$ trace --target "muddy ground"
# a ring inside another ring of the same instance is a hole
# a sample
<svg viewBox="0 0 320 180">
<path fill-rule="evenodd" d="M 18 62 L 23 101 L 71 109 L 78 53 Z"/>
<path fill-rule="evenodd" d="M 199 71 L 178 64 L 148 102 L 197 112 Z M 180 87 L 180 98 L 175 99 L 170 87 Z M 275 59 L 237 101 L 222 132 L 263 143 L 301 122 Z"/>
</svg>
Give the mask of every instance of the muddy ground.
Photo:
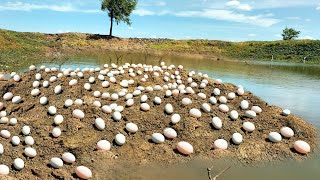
<svg viewBox="0 0 320 180">
<path fill-rule="evenodd" d="M 48 88 L 40 87 L 41 94 L 36 97 L 31 96 L 32 85 L 36 72 L 28 72 L 21 75 L 21 82 L 15 82 L 11 79 L 6 81 L 0 81 L 0 93 L 1 97 L 7 92 L 11 92 L 22 97 L 23 102 L 19 104 L 14 104 L 10 101 L 0 100 L 4 105 L 9 118 L 14 117 L 18 118 L 18 124 L 14 126 L 7 124 L 0 124 L 0 130 L 5 129 L 11 131 L 11 136 L 18 135 L 23 143 L 24 137 L 21 133 L 21 128 L 25 125 L 31 126 L 31 136 L 35 139 L 35 143 L 32 147 L 36 149 L 38 154 L 35 158 L 29 158 L 22 154 L 26 145 L 13 146 L 8 139 L 0 138 L 0 143 L 4 146 L 5 152 L 0 158 L 0 163 L 10 166 L 10 178 L 25 179 L 78 179 L 74 172 L 76 166 L 83 165 L 89 167 L 93 173 L 93 179 L 122 179 L 121 176 L 114 176 L 119 168 L 118 162 L 123 161 L 139 166 L 147 165 L 156 162 L 165 166 L 176 163 L 188 161 L 195 158 L 216 159 L 227 157 L 246 164 L 269 161 L 280 161 L 290 159 L 305 159 L 309 155 L 301 155 L 293 150 L 293 143 L 297 140 L 303 140 L 309 143 L 313 150 L 316 146 L 316 135 L 314 127 L 302 119 L 293 115 L 281 116 L 282 109 L 268 104 L 249 92 L 232 100 L 228 100 L 227 104 L 231 110 L 238 110 L 240 119 L 234 121 L 229 118 L 228 113 L 219 112 L 218 104 L 212 106 L 213 111 L 209 113 L 202 112 L 202 117 L 198 119 L 190 117 L 188 112 L 192 108 L 200 108 L 202 103 L 208 102 L 214 88 L 219 88 L 222 95 L 226 95 L 230 92 L 236 92 L 237 86 L 227 83 L 216 85 L 211 79 L 205 89 L 194 88 L 196 94 L 179 94 L 179 96 L 166 98 L 163 91 L 155 91 L 146 93 L 149 98 L 147 102 L 151 107 L 150 111 L 146 112 L 140 110 L 140 96 L 134 98 L 135 104 L 131 107 L 126 107 L 122 113 L 122 120 L 118 122 L 114 121 L 110 114 L 103 113 L 101 109 L 92 105 L 92 100 L 98 100 L 104 105 L 114 103 L 125 106 L 125 98 L 120 98 L 117 102 L 107 99 L 95 98 L 92 92 L 97 90 L 112 93 L 121 90 L 120 85 L 110 83 L 110 88 L 102 88 L 100 80 L 96 79 L 96 83 L 92 84 L 92 91 L 88 91 L 83 88 L 83 84 L 87 82 L 90 76 L 98 76 L 98 72 L 92 73 L 86 72 L 84 78 L 72 77 L 63 77 L 52 83 Z M 138 86 L 153 86 L 157 84 L 164 85 L 163 77 L 154 77 L 151 72 L 147 72 L 149 79 L 145 82 L 139 82 L 142 76 L 130 77 L 126 74 L 117 76 L 118 83 L 120 79 L 134 79 L 136 83 L 128 88 L 130 93 Z M 228 150 L 213 150 L 213 141 L 219 138 L 230 140 L 233 133 L 238 132 L 244 136 L 244 142 L 240 145 L 235 145 L 230 141 Z M 47 164 L 52 157 L 60 157 L 65 152 L 72 152 L 76 157 L 76 162 L 70 165 L 65 164 L 62 169 L 54 169 Z M 267 140 L 269 132 L 274 131 L 279 132 L 282 126 L 289 126 L 294 130 L 295 136 L 289 139 L 284 139 L 279 143 L 272 143 Z M 177 131 L 178 137 L 172 140 L 167 140 L 161 144 L 155 144 L 150 140 L 152 133 L 163 131 L 167 127 L 172 127 Z M 47 108 L 53 105 L 57 107 L 57 114 L 64 115 L 64 122 L 59 126 L 63 134 L 57 138 L 51 137 L 51 131 L 55 126 L 53 122 L 54 116 L 47 114 Z M 240 102 L 245 99 L 249 101 L 250 105 L 258 105 L 264 111 L 252 120 L 244 116 L 245 110 L 240 109 Z M 176 149 L 176 144 L 180 141 L 186 141 L 193 145 L 195 152 L 189 156 L 181 155 Z M 175 113 L 181 114 L 182 119 L 179 123 L 174 125 L 170 123 L 171 115 L 167 115 L 164 111 L 165 103 L 172 103 Z M 112 142 L 112 149 L 107 152 L 96 151 L 96 144 L 101 138 Z M 12 166 L 13 160 L 18 157 L 22 158 L 25 162 L 25 169 L 16 172 Z M 64 108 L 64 101 L 69 98 L 74 100 L 80 97 L 85 103 L 81 106 L 74 105 L 68 108 Z M 215 130 L 210 123 L 213 116 L 219 116 L 223 122 L 223 129 Z M 120 132 L 125 135 L 127 140 L 123 146 L 117 146 L 113 141 L 115 135 Z M 244 121 L 254 122 L 256 129 L 253 133 L 247 133 L 241 128 Z M 124 129 L 127 122 L 132 122 L 138 124 L 139 130 L 136 134 L 129 133 Z M 100 131 L 95 128 L 94 121 L 98 117 L 104 118 L 106 125 L 105 130 Z M 80 120 L 73 117 L 71 112 L 75 109 L 82 109 L 85 113 L 85 118 Z M 190 106 L 182 106 L 181 99 L 188 96 L 193 102 Z M 41 70 L 42 78 L 41 83 L 57 73 L 46 73 Z M 63 93 L 57 95 L 53 94 L 55 85 L 62 85 Z M 42 105 L 38 102 L 41 96 L 46 96 L 49 100 L 48 105 Z M 152 104 L 155 96 L 161 97 L 162 101 L 161 105 Z M 72 78 L 78 79 L 78 84 L 72 87 L 67 84 Z M 203 100 L 196 95 L 199 91 L 207 94 L 207 99 Z M 185 83 L 188 72 L 184 71 L 180 73 Z M 199 85 L 202 79 L 196 76 L 195 80 Z"/>
</svg>

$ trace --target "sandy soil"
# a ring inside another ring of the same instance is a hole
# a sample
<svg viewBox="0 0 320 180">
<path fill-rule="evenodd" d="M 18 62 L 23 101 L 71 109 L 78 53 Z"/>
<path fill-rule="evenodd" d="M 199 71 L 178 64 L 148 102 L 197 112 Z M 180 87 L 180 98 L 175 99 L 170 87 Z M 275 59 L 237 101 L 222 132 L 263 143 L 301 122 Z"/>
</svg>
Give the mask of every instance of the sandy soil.
<svg viewBox="0 0 320 180">
<path fill-rule="evenodd" d="M 8 139 L 0 138 L 0 143 L 4 146 L 5 152 L 0 158 L 0 164 L 11 166 L 15 158 L 20 157 L 25 161 L 25 168 L 19 172 L 10 167 L 10 177 L 21 179 L 76 179 L 74 168 L 80 165 L 88 166 L 93 171 L 93 179 L 114 179 L 114 177 L 108 177 L 107 174 L 116 174 L 117 162 L 126 161 L 138 165 L 143 165 L 156 162 L 165 165 L 187 161 L 196 157 L 215 159 L 226 157 L 236 159 L 244 163 L 250 163 L 268 161 L 276 161 L 290 159 L 305 159 L 309 155 L 301 155 L 293 150 L 293 143 L 297 140 L 304 140 L 308 142 L 313 150 L 316 145 L 316 135 L 314 127 L 302 119 L 293 115 L 281 116 L 282 109 L 269 105 L 248 91 L 242 96 L 238 96 L 233 100 L 228 100 L 227 104 L 231 110 L 238 110 L 240 117 L 235 121 L 231 120 L 227 113 L 219 112 L 218 105 L 212 105 L 212 112 L 208 113 L 202 112 L 202 117 L 198 119 L 190 117 L 188 112 L 192 108 L 200 108 L 201 104 L 209 101 L 201 99 L 195 94 L 190 95 L 182 94 L 176 97 L 164 98 L 164 91 L 157 91 L 146 93 L 149 99 L 148 103 L 151 107 L 150 111 L 146 112 L 140 110 L 140 96 L 134 98 L 135 104 L 131 107 L 126 107 L 122 113 L 122 120 L 118 122 L 114 121 L 109 114 L 103 113 L 101 109 L 92 105 L 92 100 L 98 100 L 104 105 L 109 105 L 115 101 L 107 99 L 95 98 L 92 92 L 97 90 L 111 93 L 119 91 L 121 88 L 118 83 L 112 85 L 108 88 L 102 88 L 100 80 L 96 79 L 96 83 L 91 85 L 93 91 L 84 90 L 83 85 L 91 75 L 97 77 L 99 73 L 85 73 L 85 78 L 71 77 L 63 77 L 52 83 L 48 88 L 40 87 L 41 94 L 36 97 L 31 96 L 32 84 L 35 79 L 34 76 L 36 72 L 28 72 L 21 75 L 22 80 L 16 83 L 11 79 L 7 81 L 0 81 L 0 96 L 9 91 L 24 98 L 21 104 L 14 104 L 10 101 L 1 100 L 4 104 L 9 118 L 14 117 L 18 118 L 18 124 L 14 126 L 7 124 L 0 124 L 0 130 L 5 129 L 11 131 L 11 136 L 18 135 L 23 142 L 24 137 L 21 133 L 21 128 L 25 125 L 31 126 L 31 135 L 36 140 L 33 146 L 37 151 L 38 155 L 34 158 L 29 158 L 24 155 L 23 151 L 26 145 L 13 146 Z M 213 141 L 221 137 L 229 141 L 233 132 L 240 132 L 244 137 L 244 142 L 240 145 L 235 145 L 230 141 L 228 150 L 213 150 Z M 268 133 L 272 131 L 279 132 L 282 126 L 289 126 L 295 131 L 295 137 L 288 139 L 284 139 L 279 143 L 272 143 L 267 140 Z M 150 140 L 152 133 L 163 131 L 167 127 L 172 127 L 178 132 L 178 138 L 171 140 L 167 140 L 161 144 L 155 144 Z M 60 169 L 54 169 L 48 164 L 51 157 L 60 157 L 65 152 L 72 152 L 76 157 L 76 162 L 70 165 L 65 165 Z M 57 114 L 64 115 L 64 122 L 59 126 L 63 134 L 58 138 L 53 138 L 50 133 L 54 126 L 53 122 L 54 116 L 48 115 L 47 108 L 52 105 L 57 107 Z M 227 83 L 216 85 L 210 79 L 208 86 L 204 89 L 195 89 L 196 93 L 203 91 L 209 99 L 214 88 L 219 88 L 223 95 L 236 91 L 237 86 Z M 134 77 L 135 83 L 128 88 L 130 93 L 138 86 L 153 86 L 157 84 L 164 85 L 163 77 L 153 77 L 151 72 L 147 72 L 149 78 L 147 82 L 140 82 L 141 76 Z M 257 104 L 264 111 L 252 120 L 244 116 L 245 110 L 240 109 L 240 103 L 243 99 L 250 101 L 250 107 Z M 176 149 L 176 144 L 180 141 L 187 141 L 194 146 L 195 153 L 189 156 L 181 155 Z M 181 114 L 182 119 L 177 125 L 170 124 L 170 116 L 164 112 L 165 103 L 172 103 L 175 113 Z M 110 152 L 101 152 L 96 150 L 96 142 L 103 139 L 113 142 Z M 64 108 L 64 101 L 69 98 L 74 100 L 80 97 L 85 103 L 81 107 L 74 105 L 68 108 Z M 220 130 L 215 130 L 210 123 L 213 116 L 221 117 L 224 127 Z M 117 146 L 113 141 L 115 135 L 120 132 L 126 136 L 127 142 L 122 146 Z M 242 128 L 242 124 L 245 120 L 255 123 L 256 129 L 253 133 L 247 133 Z M 134 134 L 128 132 L 124 129 L 126 122 L 132 122 L 138 125 L 139 131 Z M 105 130 L 100 131 L 95 128 L 94 121 L 98 117 L 104 118 L 106 125 Z M 85 118 L 81 120 L 72 117 L 72 111 L 77 108 L 85 111 Z M 180 103 L 183 97 L 189 97 L 194 102 L 190 105 L 185 107 Z M 64 92 L 58 95 L 53 94 L 55 85 L 62 85 Z M 42 78 L 41 82 L 58 73 L 46 73 L 41 70 Z M 43 106 L 38 102 L 41 96 L 48 97 L 49 103 Z M 155 105 L 152 100 L 156 96 L 161 97 L 162 101 L 161 105 Z M 67 84 L 72 78 L 78 79 L 78 84 L 72 87 Z M 120 105 L 125 106 L 125 99 L 121 98 L 115 102 Z M 118 75 L 116 79 L 131 79 L 128 75 Z M 182 70 L 181 75 L 182 79 L 186 80 L 188 72 Z M 199 84 L 203 78 L 197 76 L 193 79 Z"/>
</svg>

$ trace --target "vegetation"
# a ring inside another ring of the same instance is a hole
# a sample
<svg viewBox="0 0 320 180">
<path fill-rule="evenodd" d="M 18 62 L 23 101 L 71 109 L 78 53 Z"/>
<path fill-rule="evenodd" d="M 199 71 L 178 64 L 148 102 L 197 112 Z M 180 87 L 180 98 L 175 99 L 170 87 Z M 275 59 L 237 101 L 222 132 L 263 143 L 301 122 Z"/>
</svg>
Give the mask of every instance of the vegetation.
<svg viewBox="0 0 320 180">
<path fill-rule="evenodd" d="M 158 39 L 142 39 L 132 38 L 128 39 L 114 38 L 109 39 L 103 38 L 98 35 L 75 33 L 55 34 L 27 33 L 4 30 L 0 30 L 0 70 L 13 70 L 17 67 L 32 62 L 47 62 L 52 60 L 57 61 L 57 54 L 68 54 L 75 51 L 87 51 L 99 53 L 104 50 L 129 51 L 134 51 L 144 53 L 161 52 L 179 54 L 185 53 L 197 55 L 202 55 L 209 58 L 244 60 L 248 61 L 253 60 L 281 61 L 294 62 L 320 63 L 320 40 L 306 40 L 284 41 L 260 41 L 238 42 L 231 42 L 208 40 L 180 40 Z"/>
<path fill-rule="evenodd" d="M 110 30 L 109 35 L 112 36 L 112 32 L 113 24 L 114 20 L 117 24 L 117 25 L 121 22 L 123 22 L 129 25 L 131 25 L 130 15 L 133 10 L 134 10 L 136 6 L 138 1 L 136 0 L 102 0 L 101 9 L 103 11 L 108 11 L 108 15 L 110 18 Z"/>
<path fill-rule="evenodd" d="M 291 40 L 295 39 L 299 37 L 300 31 L 294 30 L 296 29 L 286 27 L 283 31 L 282 36 L 283 36 L 283 40 Z"/>
</svg>

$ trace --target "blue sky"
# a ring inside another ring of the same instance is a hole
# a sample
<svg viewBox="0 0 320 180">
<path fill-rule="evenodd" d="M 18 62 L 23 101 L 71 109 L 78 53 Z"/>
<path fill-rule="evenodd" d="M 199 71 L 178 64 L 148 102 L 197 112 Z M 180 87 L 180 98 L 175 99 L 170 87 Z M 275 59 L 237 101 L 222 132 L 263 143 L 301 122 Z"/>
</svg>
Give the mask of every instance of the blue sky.
<svg viewBox="0 0 320 180">
<path fill-rule="evenodd" d="M 307 39 L 320 39 L 320 0 L 140 0 L 136 9 L 131 16 L 132 20 L 132 26 L 126 26 L 124 23 L 114 27 L 114 35 L 124 37 L 172 38 L 175 39 L 213 39 L 233 41 L 262 40 L 274 40 L 281 39 L 281 32 L 284 27 L 292 27 L 301 31 L 300 38 Z M 109 19 L 106 12 L 100 11 L 100 0 L 0 0 L 0 28 L 21 31 L 32 31 L 48 33 L 79 32 L 107 34 L 109 29 Z"/>
</svg>

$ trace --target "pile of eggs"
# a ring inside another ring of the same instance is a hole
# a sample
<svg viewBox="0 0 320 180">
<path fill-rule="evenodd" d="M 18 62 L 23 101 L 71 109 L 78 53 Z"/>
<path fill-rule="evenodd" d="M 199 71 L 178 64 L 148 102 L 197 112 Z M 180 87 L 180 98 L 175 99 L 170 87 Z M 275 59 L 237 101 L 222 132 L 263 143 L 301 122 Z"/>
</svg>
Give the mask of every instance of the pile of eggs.
<svg viewBox="0 0 320 180">
<path fill-rule="evenodd" d="M 197 76 L 201 78 L 201 82 L 197 83 L 193 77 L 197 74 L 193 71 L 189 72 L 186 79 L 182 78 L 181 73 L 184 70 L 182 64 L 177 67 L 173 65 L 167 66 L 163 61 L 159 66 L 154 66 L 142 64 L 132 64 L 126 63 L 121 66 L 114 64 L 109 65 L 105 64 L 103 68 L 88 68 L 72 70 L 68 69 L 59 70 L 56 68 L 48 68 L 42 65 L 39 69 L 33 65 L 29 66 L 29 70 L 34 73 L 34 81 L 30 83 L 34 89 L 31 90 L 31 96 L 39 98 L 38 103 L 42 105 L 50 105 L 47 111 L 51 118 L 54 126 L 51 131 L 52 138 L 59 138 L 63 133 L 58 125 L 65 123 L 63 115 L 59 114 L 59 110 L 48 99 L 44 93 L 43 95 L 40 88 L 48 88 L 52 82 L 57 82 L 63 77 L 71 77 L 68 86 L 56 85 L 52 94 L 61 94 L 68 90 L 69 86 L 75 86 L 79 84 L 79 79 L 83 79 L 85 74 L 89 74 L 95 72 L 99 72 L 98 77 L 90 76 L 85 83 L 80 86 L 85 91 L 92 91 L 92 97 L 104 99 L 108 99 L 114 102 L 110 104 L 103 104 L 98 100 L 93 101 L 91 105 L 95 107 L 100 108 L 102 112 L 108 114 L 114 121 L 118 122 L 123 119 L 122 112 L 135 104 L 139 104 L 140 110 L 145 113 L 151 110 L 150 102 L 159 105 L 164 101 L 159 96 L 151 100 L 147 93 L 155 91 L 163 92 L 163 98 L 175 97 L 181 94 L 196 94 L 199 99 L 207 100 L 207 103 L 203 103 L 200 107 L 190 108 L 188 110 L 190 118 L 198 119 L 202 117 L 204 113 L 209 113 L 213 111 L 213 105 L 217 105 L 218 110 L 228 115 L 231 121 L 237 121 L 241 113 L 228 107 L 228 102 L 245 94 L 244 88 L 240 85 L 235 92 L 227 92 L 224 96 L 219 88 L 214 88 L 210 97 L 198 90 L 207 88 L 209 82 L 207 74 L 198 73 Z M 245 136 L 255 131 L 256 127 L 254 123 L 249 121 L 259 116 L 263 112 L 262 108 L 251 104 L 246 100 L 242 100 L 238 106 L 243 110 L 243 116 L 246 120 L 241 127 L 245 133 L 235 132 L 229 137 L 234 145 L 240 145 L 245 140 Z M 167 127 L 151 134 L 151 141 L 156 144 L 165 143 L 166 140 L 171 140 L 179 137 L 179 133 L 174 129 L 174 125 L 186 120 L 175 110 L 181 107 L 175 107 L 168 102 L 164 107 L 163 111 L 166 115 L 170 116 L 170 120 L 173 127 Z M 12 134 L 7 130 L 3 128 L 0 132 L 0 137 L 11 142 L 14 147 L 24 142 L 25 147 L 24 155 L 28 157 L 28 161 L 39 155 L 34 145 L 34 138 L 31 136 L 33 128 L 26 125 L 21 129 L 22 139 L 17 135 Z M 8 124 L 13 126 L 20 122 L 18 117 L 9 117 L 10 112 L 5 111 L 5 107 L 7 103 L 22 104 L 25 94 L 14 94 L 11 92 L 4 92 L 2 98 L 4 102 L 0 102 L 0 124 Z M 112 144 L 113 140 L 118 146 L 122 146 L 126 144 L 127 139 L 125 134 L 120 133 L 114 134 L 114 139 L 109 140 L 103 139 L 96 143 L 96 149 L 99 151 L 112 151 Z M 131 93 L 127 88 L 134 87 L 135 83 L 134 79 L 118 79 L 118 75 L 124 74 L 128 73 L 130 77 L 139 77 L 141 82 L 152 81 L 152 76 L 157 77 L 163 76 L 164 85 L 147 86 L 147 87 L 140 86 L 136 87 Z M 65 152 L 60 156 L 53 157 L 48 161 L 51 167 L 57 169 L 69 164 L 76 164 L 76 156 L 69 152 Z M 292 138 L 295 132 L 289 127 L 283 127 L 277 132 L 269 132 L 268 137 L 269 141 L 273 143 L 278 143 L 282 141 L 282 138 Z M 0 164 L 0 175 L 8 175 L 11 167 L 18 171 L 22 170 L 26 164 L 21 158 L 17 157 L 12 163 L 13 166 Z M 182 155 L 189 155 L 195 152 L 194 148 L 186 139 L 182 139 L 174 146 Z M 93 173 L 89 168 L 80 164 L 75 169 L 76 175 L 83 179 L 88 179 L 92 177 Z M 310 152 L 310 147 L 308 143 L 304 141 L 298 140 L 293 144 L 293 148 L 298 152 L 302 154 L 306 154 Z M 94 91 L 91 85 L 100 83 L 103 88 L 107 88 L 112 85 L 116 85 L 122 88 L 119 92 L 112 93 L 106 92 Z M 215 149 L 224 150 L 228 149 L 228 139 L 217 139 L 212 142 Z M 74 105 L 80 105 L 79 108 L 84 103 L 84 99 L 67 99 L 63 100 L 65 109 Z M 216 132 L 223 128 L 223 121 L 220 117 L 214 116 L 210 122 Z M 139 124 L 132 122 L 127 122 L 124 128 L 130 135 L 139 131 Z M 106 127 L 105 120 L 97 116 L 93 121 L 97 131 L 104 131 Z M 81 120 L 87 117 L 83 109 L 75 109 L 70 113 L 73 117 Z M 186 97 L 181 100 L 182 108 L 186 108 L 193 103 L 192 99 Z M 11 73 L 11 76 L 16 83 L 21 82 L 21 77 L 15 73 Z M 126 100 L 126 106 L 120 106 L 115 103 L 121 98 Z M 42 78 L 42 72 L 56 74 L 47 79 Z M 290 116 L 290 110 L 285 109 L 282 113 L 283 116 Z M 6 151 L 0 142 L 0 156 Z M 222 80 L 217 79 L 213 82 L 218 86 L 222 84 Z M 140 97 L 139 102 L 134 101 L 133 97 Z"/>
</svg>

